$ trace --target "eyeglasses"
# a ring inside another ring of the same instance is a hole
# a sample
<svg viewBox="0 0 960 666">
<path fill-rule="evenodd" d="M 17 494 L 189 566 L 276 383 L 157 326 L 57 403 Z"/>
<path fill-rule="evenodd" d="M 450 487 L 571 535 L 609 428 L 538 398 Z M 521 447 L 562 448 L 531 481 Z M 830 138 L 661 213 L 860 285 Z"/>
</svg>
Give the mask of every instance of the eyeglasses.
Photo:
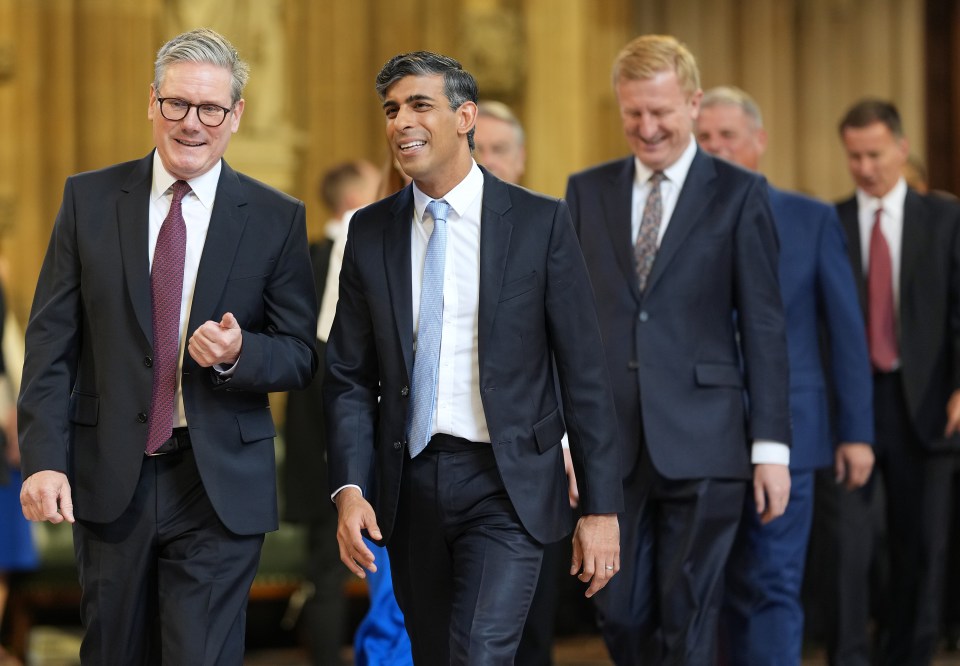
<svg viewBox="0 0 960 666">
<path fill-rule="evenodd" d="M 188 114 L 191 108 L 196 108 L 198 118 L 201 123 L 209 127 L 218 127 L 223 123 L 227 115 L 232 109 L 223 107 L 212 103 L 193 104 L 178 98 L 157 98 L 162 116 L 169 121 L 179 121 L 184 119 Z"/>
</svg>

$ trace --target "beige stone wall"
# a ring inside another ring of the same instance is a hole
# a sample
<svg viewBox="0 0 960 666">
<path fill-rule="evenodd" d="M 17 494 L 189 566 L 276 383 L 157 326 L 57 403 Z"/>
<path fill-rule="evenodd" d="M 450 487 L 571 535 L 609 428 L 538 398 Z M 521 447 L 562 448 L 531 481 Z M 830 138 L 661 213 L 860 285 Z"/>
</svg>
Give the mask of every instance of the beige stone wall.
<svg viewBox="0 0 960 666">
<path fill-rule="evenodd" d="M 899 104 L 915 148 L 921 155 L 924 130 L 922 0 L 400 0 L 0 0 L 0 237 L 12 274 L 8 285 L 14 310 L 25 316 L 67 174 L 140 157 L 152 147 L 146 112 L 154 51 L 175 32 L 204 24 L 226 33 L 253 66 L 243 123 L 226 156 L 232 165 L 306 200 L 311 234 L 318 235 L 326 217 L 315 188 L 323 171 L 340 160 L 363 156 L 380 163 L 386 158 L 382 116 L 372 80 L 385 59 L 400 51 L 430 48 L 458 57 L 479 78 L 482 95 L 501 99 L 515 107 L 529 134 L 527 186 L 561 196 L 569 172 L 626 154 L 608 74 L 613 57 L 627 40 L 644 32 L 668 32 L 685 41 L 700 60 L 704 86 L 735 83 L 753 93 L 763 109 L 772 140 L 764 170 L 775 183 L 831 199 L 851 190 L 834 128 L 844 109 L 861 94 L 893 97 Z"/>
</svg>

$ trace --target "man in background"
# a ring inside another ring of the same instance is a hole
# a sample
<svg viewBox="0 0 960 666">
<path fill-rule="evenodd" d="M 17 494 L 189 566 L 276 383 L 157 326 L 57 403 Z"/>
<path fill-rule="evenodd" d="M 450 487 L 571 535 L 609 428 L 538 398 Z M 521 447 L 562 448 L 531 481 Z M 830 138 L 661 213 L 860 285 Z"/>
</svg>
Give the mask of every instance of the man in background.
<svg viewBox="0 0 960 666">
<path fill-rule="evenodd" d="M 478 106 L 474 154 L 477 162 L 499 178 L 509 183 L 520 184 L 524 175 L 526 162 L 525 133 L 519 120 L 510 108 L 501 102 L 492 100 L 480 100 Z"/>
<path fill-rule="evenodd" d="M 870 609 L 869 570 L 875 546 L 870 511 L 877 498 L 876 483 L 883 481 L 886 500 L 886 528 L 890 554 L 888 617 L 881 628 L 877 656 L 881 664 L 929 664 L 935 654 L 941 610 L 952 476 L 960 449 L 960 239 L 960 206 L 952 199 L 935 195 L 922 195 L 908 187 L 902 174 L 910 150 L 896 106 L 887 100 L 863 99 L 852 106 L 838 125 L 856 193 L 837 205 L 861 301 L 873 374 L 877 472 L 863 489 L 837 497 L 835 570 L 830 571 L 835 633 L 828 641 L 832 664 L 868 664 L 871 658 L 867 629 Z"/>
<path fill-rule="evenodd" d="M 313 666 L 330 666 L 340 663 L 340 649 L 343 644 L 346 606 L 343 594 L 344 570 L 340 565 L 336 537 L 337 513 L 329 499 L 326 437 L 321 390 L 324 372 L 322 364 L 307 388 L 288 393 L 284 423 L 285 460 L 283 465 L 284 517 L 289 522 L 303 524 L 306 528 L 307 541 L 304 600 L 300 630 L 307 643 Z M 309 246 L 316 294 L 324 295 L 333 244 L 343 227 L 346 214 L 374 201 L 380 178 L 378 170 L 367 160 L 354 160 L 335 165 L 324 174 L 320 186 L 321 199 L 331 215 L 324 228 L 324 237 Z M 320 339 L 318 334 L 317 353 L 322 359 L 325 352 L 326 336 Z"/>
<path fill-rule="evenodd" d="M 627 44 L 614 61 L 613 82 L 625 135 L 633 155 L 571 175 L 566 193 L 597 298 L 603 342 L 617 406 L 625 512 L 621 515 L 623 570 L 596 598 L 604 638 L 616 664 L 663 663 L 698 665 L 714 663 L 724 570 L 737 530 L 748 490 L 764 523 L 782 515 L 788 502 L 790 441 L 787 356 L 783 313 L 777 278 L 777 240 L 764 179 L 698 150 L 692 133 L 702 98 L 696 61 L 684 45 L 671 36 L 644 35 Z"/>
<path fill-rule="evenodd" d="M 813 517 L 814 470 L 834 466 L 836 479 L 850 491 L 866 484 L 873 466 L 872 384 L 861 312 L 842 229 L 832 205 L 767 185 L 780 245 L 779 279 L 785 314 L 789 360 L 792 431 L 790 499 L 785 514 L 769 524 L 761 524 L 751 497 L 746 500 L 741 525 L 727 569 L 721 628 L 721 647 L 730 666 L 771 666 L 800 662 L 803 638 L 803 610 L 800 600 L 807 546 Z M 696 140 L 705 151 L 756 172 L 768 144 L 761 113 L 753 99 L 739 88 L 719 87 L 705 92 L 696 125 Z M 823 357 L 828 359 L 829 383 L 835 395 L 835 438 L 828 403 L 828 380 L 823 371 Z M 827 347 L 821 350 L 820 333 L 824 331 Z"/>
</svg>

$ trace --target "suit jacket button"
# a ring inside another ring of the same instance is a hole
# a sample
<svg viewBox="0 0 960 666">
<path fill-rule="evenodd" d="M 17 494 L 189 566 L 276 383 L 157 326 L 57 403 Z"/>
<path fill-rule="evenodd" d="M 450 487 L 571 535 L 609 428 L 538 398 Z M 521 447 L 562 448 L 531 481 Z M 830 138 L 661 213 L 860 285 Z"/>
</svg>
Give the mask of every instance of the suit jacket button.
<svg viewBox="0 0 960 666">
<path fill-rule="evenodd" d="M 144 365 L 149 368 L 153 366 L 153 361 L 152 357 L 148 356 L 144 358 Z"/>
<path fill-rule="evenodd" d="M 642 322 L 647 322 L 649 318 L 649 314 L 645 311 L 641 311 L 639 315 L 639 320 Z"/>
<path fill-rule="evenodd" d="M 141 412 L 137 414 L 137 418 L 138 422 L 142 423 L 146 423 L 148 418 L 147 414 L 143 412 Z"/>
<path fill-rule="evenodd" d="M 403 446 L 401 441 L 395 441 L 393 444 L 393 448 L 396 450 L 400 450 Z"/>
<path fill-rule="evenodd" d="M 409 388 L 408 386 L 404 386 L 403 388 L 402 386 L 400 393 L 402 397 L 407 397 L 409 394 Z"/>
</svg>

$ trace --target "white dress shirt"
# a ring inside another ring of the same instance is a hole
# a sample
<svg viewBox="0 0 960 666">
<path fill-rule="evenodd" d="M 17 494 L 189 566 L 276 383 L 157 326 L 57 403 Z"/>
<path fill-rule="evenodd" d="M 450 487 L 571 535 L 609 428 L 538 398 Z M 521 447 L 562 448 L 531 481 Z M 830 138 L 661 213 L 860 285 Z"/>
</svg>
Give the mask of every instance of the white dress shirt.
<svg viewBox="0 0 960 666">
<path fill-rule="evenodd" d="M 659 247 L 673 214 L 681 191 L 697 151 L 697 143 L 692 134 L 688 146 L 677 160 L 662 171 L 665 177 L 660 186 L 662 206 L 662 215 L 657 242 Z M 651 189 L 650 178 L 654 172 L 635 157 L 635 180 L 633 186 L 631 224 L 631 237 L 635 245 L 638 234 L 644 208 Z M 786 444 L 767 440 L 754 440 L 751 450 L 751 463 L 756 464 L 776 464 L 789 465 L 790 449 Z"/>
<path fill-rule="evenodd" d="M 200 260 L 202 254 L 214 204 L 216 191 L 222 167 L 222 161 L 218 161 L 208 172 L 188 181 L 191 189 L 182 199 L 182 211 L 186 227 L 187 237 L 180 315 L 180 334 L 178 360 L 176 376 L 176 396 L 174 406 L 174 427 L 183 427 L 187 425 L 184 412 L 181 379 L 185 343 L 190 333 L 186 329 L 189 323 L 190 307 L 192 302 Z M 149 259 L 151 270 L 158 236 L 163 222 L 169 211 L 172 200 L 172 186 L 177 179 L 166 171 L 156 151 L 153 160 L 153 178 L 150 198 L 149 221 Z"/>
<path fill-rule="evenodd" d="M 430 434 L 444 433 L 476 442 L 490 442 L 490 437 L 480 397 L 479 383 L 478 334 L 480 269 L 480 227 L 482 207 L 483 175 L 474 161 L 468 176 L 441 198 L 451 206 L 447 216 L 447 242 L 444 266 L 443 315 L 436 405 Z M 411 255 L 413 334 L 417 335 L 423 269 L 427 246 L 435 222 L 424 212 L 431 199 L 413 184 L 414 218 L 411 227 Z"/>
</svg>

